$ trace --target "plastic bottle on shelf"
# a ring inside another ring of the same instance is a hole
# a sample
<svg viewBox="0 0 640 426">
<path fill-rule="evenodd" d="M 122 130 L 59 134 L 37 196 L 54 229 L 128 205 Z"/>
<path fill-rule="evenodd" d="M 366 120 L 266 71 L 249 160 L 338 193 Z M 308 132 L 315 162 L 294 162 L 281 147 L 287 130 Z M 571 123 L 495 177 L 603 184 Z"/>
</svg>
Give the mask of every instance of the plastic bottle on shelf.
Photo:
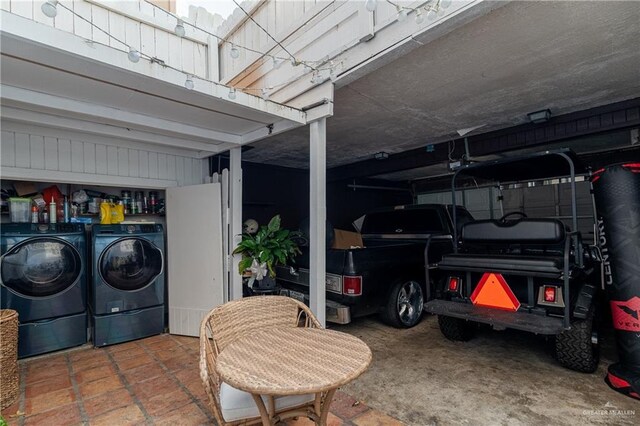
<svg viewBox="0 0 640 426">
<path fill-rule="evenodd" d="M 149 191 L 149 207 L 150 213 L 155 214 L 158 212 L 158 192 L 156 191 Z"/>
<path fill-rule="evenodd" d="M 135 195 L 136 213 L 139 214 L 143 213 L 143 205 L 144 191 L 135 191 Z"/>
<path fill-rule="evenodd" d="M 70 210 L 69 201 L 66 195 L 64 198 L 63 209 L 63 213 L 64 223 L 69 223 L 70 221 Z"/>
<path fill-rule="evenodd" d="M 48 210 L 46 204 L 45 205 L 42 212 L 42 223 L 49 223 L 49 215 Z"/>
<path fill-rule="evenodd" d="M 35 205 L 32 206 L 31 217 L 31 223 L 35 223 L 35 224 L 39 223 L 39 214 L 38 207 Z"/>
<path fill-rule="evenodd" d="M 57 221 L 56 212 L 57 214 L 57 206 L 53 197 L 52 196 L 49 206 L 49 221 L 50 223 L 55 224 Z"/>
<path fill-rule="evenodd" d="M 132 213 L 131 208 L 132 208 L 131 191 L 127 190 L 122 190 L 121 192 L 121 196 L 124 208 L 124 214 L 127 215 Z"/>
</svg>

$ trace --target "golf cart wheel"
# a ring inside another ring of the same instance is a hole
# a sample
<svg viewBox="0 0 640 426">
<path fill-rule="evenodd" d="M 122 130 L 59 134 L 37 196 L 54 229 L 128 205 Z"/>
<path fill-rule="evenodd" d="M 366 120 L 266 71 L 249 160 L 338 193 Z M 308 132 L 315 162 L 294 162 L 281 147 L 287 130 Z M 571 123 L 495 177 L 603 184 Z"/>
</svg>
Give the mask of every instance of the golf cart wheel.
<svg viewBox="0 0 640 426">
<path fill-rule="evenodd" d="M 465 320 L 442 315 L 438 315 L 438 321 L 441 332 L 448 339 L 454 341 L 469 341 L 475 336 L 475 324 Z"/>
<path fill-rule="evenodd" d="M 592 313 L 584 320 L 580 320 L 573 322 L 570 329 L 562 332 L 555 337 L 555 354 L 556 358 L 560 364 L 569 369 L 581 372 L 592 373 L 596 370 L 599 362 L 599 351 L 598 338 L 593 313 Z"/>
<path fill-rule="evenodd" d="M 397 283 L 393 288 L 382 312 L 383 320 L 390 325 L 397 328 L 410 328 L 416 325 L 422 318 L 424 298 L 422 289 L 419 283 L 415 281 L 405 281 Z"/>
</svg>

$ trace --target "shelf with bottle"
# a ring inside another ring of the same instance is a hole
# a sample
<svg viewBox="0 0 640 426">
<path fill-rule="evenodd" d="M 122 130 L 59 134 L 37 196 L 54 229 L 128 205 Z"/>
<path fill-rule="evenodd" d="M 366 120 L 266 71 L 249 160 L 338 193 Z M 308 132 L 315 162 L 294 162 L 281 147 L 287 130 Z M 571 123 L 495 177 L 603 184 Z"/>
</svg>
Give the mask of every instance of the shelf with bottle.
<svg viewBox="0 0 640 426">
<path fill-rule="evenodd" d="M 159 213 L 131 213 L 125 214 L 125 218 L 128 217 L 135 217 L 154 216 L 158 216 L 162 217 L 166 215 L 163 211 Z M 101 215 L 98 213 L 79 213 L 78 216 L 83 217 L 98 217 Z"/>
</svg>

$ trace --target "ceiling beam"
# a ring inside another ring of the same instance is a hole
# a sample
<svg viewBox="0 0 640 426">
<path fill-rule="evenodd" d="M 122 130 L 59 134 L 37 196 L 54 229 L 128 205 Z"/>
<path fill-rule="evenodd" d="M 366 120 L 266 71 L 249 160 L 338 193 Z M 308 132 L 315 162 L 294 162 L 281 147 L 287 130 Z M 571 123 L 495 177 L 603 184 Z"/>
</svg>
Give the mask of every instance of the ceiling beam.
<svg viewBox="0 0 640 426">
<path fill-rule="evenodd" d="M 85 121 L 73 118 L 69 118 L 5 106 L 0 109 L 3 120 L 10 120 L 17 123 L 23 123 L 77 132 L 109 138 L 146 143 L 167 148 L 172 148 L 195 151 L 197 154 L 205 152 L 207 157 L 228 148 L 224 145 L 207 144 L 195 141 L 162 135 L 110 125 Z"/>
<path fill-rule="evenodd" d="M 203 145 L 214 142 L 232 143 L 239 144 L 241 140 L 240 136 L 223 132 L 207 129 L 115 108 L 34 91 L 2 84 L 0 88 L 3 99 L 3 105 L 12 106 L 24 109 L 59 115 L 72 118 L 78 118 L 83 120 L 129 128 L 135 128 L 156 133 L 164 133 L 184 139 L 197 138 Z"/>
<path fill-rule="evenodd" d="M 633 99 L 550 118 L 549 122 L 538 124 L 531 123 L 468 137 L 471 157 L 500 153 L 527 147 L 537 146 L 596 133 L 640 126 L 640 98 Z M 332 168 L 327 171 L 327 179 L 331 181 L 374 176 L 438 164 L 449 160 L 449 158 L 460 159 L 464 153 L 464 138 L 455 140 L 455 149 L 450 156 L 448 143 L 435 144 L 433 152 L 426 152 L 426 146 L 391 155 L 385 160 L 371 159 Z"/>
<path fill-rule="evenodd" d="M 195 89 L 186 91 L 184 87 L 185 76 L 190 73 L 173 69 L 143 58 L 137 63 L 133 63 L 127 59 L 127 52 L 97 43 L 88 42 L 84 38 L 69 32 L 46 26 L 23 17 L 0 10 L 1 31 L 2 39 L 1 49 L 3 54 L 49 67 L 84 76 L 90 76 L 95 80 L 127 87 L 143 92 L 154 93 L 161 91 L 168 97 L 195 107 L 203 108 L 227 115 L 252 121 L 264 121 L 278 118 L 294 121 L 302 125 L 306 124 L 306 116 L 304 112 L 288 106 L 265 100 L 260 97 L 238 91 L 234 100 L 228 98 L 229 88 L 194 76 Z"/>
</svg>

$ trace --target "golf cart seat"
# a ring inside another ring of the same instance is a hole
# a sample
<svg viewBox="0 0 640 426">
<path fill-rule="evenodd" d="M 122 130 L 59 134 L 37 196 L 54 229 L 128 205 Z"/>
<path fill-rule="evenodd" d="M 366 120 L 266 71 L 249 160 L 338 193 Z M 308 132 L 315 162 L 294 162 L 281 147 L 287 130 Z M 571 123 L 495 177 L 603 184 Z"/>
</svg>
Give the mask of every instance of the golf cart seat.
<svg viewBox="0 0 640 426">
<path fill-rule="evenodd" d="M 459 253 L 445 255 L 439 265 L 442 270 L 457 270 L 481 272 L 488 270 L 524 275 L 534 275 L 558 278 L 563 273 L 565 244 L 567 236 L 565 225 L 561 221 L 554 219 L 525 219 L 514 221 L 502 222 L 495 220 L 480 220 L 467 223 L 462 227 L 461 236 L 461 248 Z"/>
<path fill-rule="evenodd" d="M 562 274 L 564 263 L 562 257 L 542 257 L 507 255 L 490 255 L 459 253 L 453 254 L 445 255 L 439 265 L 442 270 L 450 270 L 480 272 L 490 271 L 510 273 L 521 275 L 536 275 L 557 278 Z"/>
<path fill-rule="evenodd" d="M 461 236 L 463 244 L 470 243 L 509 244 L 536 245 L 558 245 L 563 243 L 566 236 L 565 227 L 563 223 L 556 219 L 529 219 L 528 218 L 515 221 L 501 222 L 497 220 L 480 220 L 466 223 L 463 227 Z"/>
</svg>

